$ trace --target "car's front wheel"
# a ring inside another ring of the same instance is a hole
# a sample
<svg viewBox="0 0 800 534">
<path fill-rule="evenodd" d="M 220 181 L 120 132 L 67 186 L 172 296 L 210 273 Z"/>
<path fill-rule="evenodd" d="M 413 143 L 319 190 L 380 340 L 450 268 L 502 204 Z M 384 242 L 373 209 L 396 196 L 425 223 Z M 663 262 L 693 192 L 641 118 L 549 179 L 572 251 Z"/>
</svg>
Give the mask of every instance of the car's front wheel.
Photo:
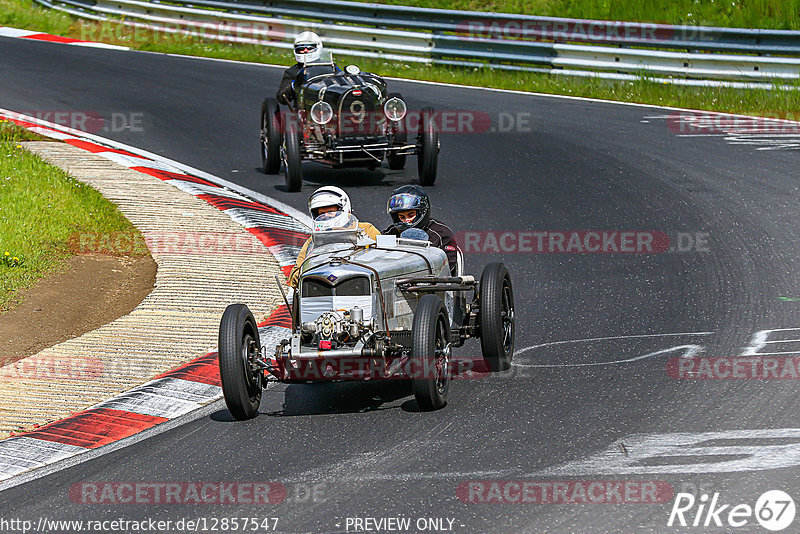
<svg viewBox="0 0 800 534">
<path fill-rule="evenodd" d="M 451 358 L 450 331 L 448 315 L 442 299 L 436 295 L 428 294 L 421 297 L 414 315 L 412 348 L 409 372 L 415 398 L 421 410 L 426 411 L 436 410 L 446 405 L 451 372 L 450 368 Z"/>
<path fill-rule="evenodd" d="M 260 343 L 256 320 L 245 304 L 231 304 L 226 309 L 220 323 L 218 346 L 218 354 L 221 384 L 226 405 L 234 418 L 238 420 L 252 419 L 257 416 L 263 387 L 263 374 L 254 361 L 260 356 Z"/>
<path fill-rule="evenodd" d="M 302 165 L 301 144 L 298 124 L 294 120 L 287 121 L 282 153 L 284 166 L 284 176 L 286 189 L 290 192 L 297 192 L 301 190 L 302 184 Z"/>
<path fill-rule="evenodd" d="M 262 168 L 264 173 L 269 174 L 276 174 L 279 172 L 281 163 L 280 151 L 281 147 L 281 133 L 279 109 L 276 99 L 270 98 L 266 98 L 262 104 L 260 141 L 261 145 Z"/>
<path fill-rule="evenodd" d="M 510 368 L 514 349 L 515 323 L 513 289 L 509 272 L 503 263 L 489 263 L 485 268 L 480 279 L 479 315 L 480 335 L 483 357 L 492 372 L 504 371 Z"/>
<path fill-rule="evenodd" d="M 418 137 L 418 170 L 420 183 L 424 186 L 429 186 L 433 185 L 436 179 L 438 162 L 439 146 L 439 140 L 438 131 L 435 121 L 435 113 L 432 107 L 426 107 L 421 110 L 420 123 L 420 127 Z"/>
</svg>

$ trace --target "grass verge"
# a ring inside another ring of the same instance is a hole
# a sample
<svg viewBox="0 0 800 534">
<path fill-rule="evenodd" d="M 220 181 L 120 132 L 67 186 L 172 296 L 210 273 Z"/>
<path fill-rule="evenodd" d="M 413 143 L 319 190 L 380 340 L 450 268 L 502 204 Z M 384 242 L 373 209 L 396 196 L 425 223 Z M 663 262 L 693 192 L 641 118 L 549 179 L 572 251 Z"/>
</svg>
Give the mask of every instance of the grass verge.
<svg viewBox="0 0 800 534">
<path fill-rule="evenodd" d="M 356 0 L 360 1 L 431 8 L 496 12 L 570 18 L 605 20 L 651 22 L 659 23 L 732 27 L 780 29 L 795 30 L 800 29 L 800 0 L 728 0 L 724 1 L 678 0 Z"/>
<path fill-rule="evenodd" d="M 21 148 L 24 141 L 40 139 L 10 122 L 0 122 L 0 311 L 8 310 L 19 301 L 19 292 L 34 285 L 39 278 L 62 269 L 71 255 L 70 238 L 81 233 L 115 236 L 120 232 L 132 235 L 140 235 L 133 225 L 114 206 L 91 187 L 75 180 L 63 171 L 44 162 L 39 158 Z"/>
<path fill-rule="evenodd" d="M 336 56 L 339 64 L 356 63 L 365 70 L 387 76 L 477 86 L 575 96 L 745 114 L 800 119 L 800 90 L 709 88 L 686 87 L 640 79 L 636 81 L 611 81 L 527 72 L 513 72 L 487 68 L 432 66 L 347 56 Z M 0 6 L 5 6 L 0 15 L 0 24 L 39 30 L 75 38 L 129 46 L 138 50 L 284 65 L 294 63 L 290 52 L 261 46 L 205 40 L 189 36 L 138 30 L 120 24 L 95 22 L 76 18 L 43 8 L 29 0 L 0 0 Z M 527 6 L 525 2 L 503 1 L 484 8 L 511 9 L 514 5 Z M 446 3 L 454 8 L 460 0 Z M 572 12 L 561 15 L 579 16 Z M 556 6 L 557 2 L 541 2 Z M 595 16 L 587 12 L 584 16 Z"/>
</svg>

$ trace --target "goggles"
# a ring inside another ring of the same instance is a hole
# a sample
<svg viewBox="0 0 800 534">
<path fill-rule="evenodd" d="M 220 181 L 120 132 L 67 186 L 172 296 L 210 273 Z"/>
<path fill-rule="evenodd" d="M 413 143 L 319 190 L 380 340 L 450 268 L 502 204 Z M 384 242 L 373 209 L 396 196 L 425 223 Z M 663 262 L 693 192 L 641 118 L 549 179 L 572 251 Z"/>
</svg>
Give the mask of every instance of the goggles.
<svg viewBox="0 0 800 534">
<path fill-rule="evenodd" d="M 389 200 L 387 204 L 387 208 L 390 213 L 409 210 L 417 210 L 420 206 L 420 199 L 418 196 L 404 193 L 393 195 Z"/>
</svg>

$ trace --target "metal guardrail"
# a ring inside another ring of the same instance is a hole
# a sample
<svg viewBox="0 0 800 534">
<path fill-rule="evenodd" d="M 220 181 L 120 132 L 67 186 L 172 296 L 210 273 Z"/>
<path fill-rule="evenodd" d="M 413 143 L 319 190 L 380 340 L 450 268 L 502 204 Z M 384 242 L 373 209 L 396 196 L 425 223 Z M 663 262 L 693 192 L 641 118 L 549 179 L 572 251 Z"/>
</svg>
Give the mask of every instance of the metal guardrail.
<svg viewBox="0 0 800 534">
<path fill-rule="evenodd" d="M 309 29 L 318 32 L 332 52 L 402 61 L 531 70 L 618 78 L 620 74 L 722 80 L 772 81 L 800 79 L 800 31 L 736 29 L 599 21 L 432 9 L 332 0 L 266 0 L 262 2 L 209 0 L 172 0 L 168 3 L 139 0 L 35 0 L 46 6 L 98 20 L 110 20 L 166 33 L 199 34 L 207 38 L 265 45 L 289 49 L 294 35 Z"/>
<path fill-rule="evenodd" d="M 473 30 L 505 29 L 510 33 L 516 33 L 533 38 L 563 41 L 605 44 L 624 44 L 628 46 L 652 46 L 655 40 L 661 48 L 769 54 L 800 55 L 800 31 L 705 27 L 701 26 L 677 26 L 648 23 L 588 20 L 487 12 L 435 9 L 335 0 L 266 0 L 259 2 L 240 0 L 223 1 L 219 0 L 170 0 L 174 4 L 201 6 L 225 10 L 235 9 L 244 12 L 321 21 L 390 27 L 438 32 L 469 32 L 471 22 Z"/>
</svg>

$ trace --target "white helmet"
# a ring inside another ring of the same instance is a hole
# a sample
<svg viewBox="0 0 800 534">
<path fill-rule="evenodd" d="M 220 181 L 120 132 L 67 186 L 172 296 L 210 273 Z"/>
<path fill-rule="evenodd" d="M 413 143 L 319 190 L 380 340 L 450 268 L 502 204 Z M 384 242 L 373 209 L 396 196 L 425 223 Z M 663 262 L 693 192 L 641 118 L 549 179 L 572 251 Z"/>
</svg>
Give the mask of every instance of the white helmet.
<svg viewBox="0 0 800 534">
<path fill-rule="evenodd" d="M 320 37 L 314 32 L 307 31 L 299 34 L 294 41 L 294 53 L 297 62 L 303 64 L 311 63 L 319 60 L 321 56 L 323 46 Z"/>
<path fill-rule="evenodd" d="M 313 219 L 317 218 L 319 209 L 328 206 L 337 206 L 339 210 L 349 215 L 352 211 L 350 200 L 348 195 L 341 188 L 333 186 L 323 186 L 314 191 L 309 198 L 308 205 L 309 211 Z"/>
</svg>

